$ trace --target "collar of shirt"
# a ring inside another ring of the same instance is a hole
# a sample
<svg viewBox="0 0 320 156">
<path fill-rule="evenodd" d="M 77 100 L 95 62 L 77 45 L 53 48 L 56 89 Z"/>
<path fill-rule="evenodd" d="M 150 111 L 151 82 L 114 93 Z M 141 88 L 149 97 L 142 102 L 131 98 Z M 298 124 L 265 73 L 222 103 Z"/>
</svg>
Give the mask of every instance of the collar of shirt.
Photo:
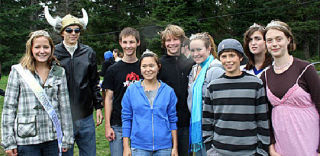
<svg viewBox="0 0 320 156">
<path fill-rule="evenodd" d="M 74 44 L 76 45 L 70 46 L 65 43 L 65 41 L 63 41 L 63 43 L 65 47 L 72 57 L 75 51 L 78 46 L 78 43 Z"/>
</svg>

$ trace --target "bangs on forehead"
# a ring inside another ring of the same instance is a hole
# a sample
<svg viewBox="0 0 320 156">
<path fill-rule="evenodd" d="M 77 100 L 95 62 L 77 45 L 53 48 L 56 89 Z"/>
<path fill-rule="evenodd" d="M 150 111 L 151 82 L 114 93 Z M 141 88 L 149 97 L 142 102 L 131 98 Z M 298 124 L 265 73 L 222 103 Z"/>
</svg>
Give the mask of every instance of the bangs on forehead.
<svg viewBox="0 0 320 156">
<path fill-rule="evenodd" d="M 123 35 L 121 39 L 120 37 L 120 41 L 122 41 L 122 39 L 132 36 L 130 37 L 133 37 L 135 41 L 137 41 L 136 37 L 133 35 L 129 34 L 127 35 Z"/>
<path fill-rule="evenodd" d="M 184 36 L 183 32 L 170 30 L 168 30 L 163 34 L 163 38 L 165 39 L 170 38 L 172 37 L 173 38 L 178 38 L 179 39 L 183 36 Z"/>
<path fill-rule="evenodd" d="M 174 38 L 178 39 L 181 37 L 179 36 L 178 35 L 171 32 L 168 32 L 164 37 L 164 39 Z"/>
<path fill-rule="evenodd" d="M 266 35 L 268 31 L 271 30 L 276 30 L 281 32 L 287 37 L 292 37 L 293 39 L 293 36 L 291 32 L 283 26 L 284 27 L 276 26 L 273 26 L 266 28 Z"/>
<path fill-rule="evenodd" d="M 277 33 L 276 37 L 281 36 L 281 32 L 284 36 L 288 37 L 290 37 L 286 35 L 286 32 L 279 28 L 275 27 L 274 28 L 270 28 L 266 33 L 265 37 L 267 38 L 267 35 L 270 30 L 275 30 L 280 32 L 278 33 Z"/>
</svg>

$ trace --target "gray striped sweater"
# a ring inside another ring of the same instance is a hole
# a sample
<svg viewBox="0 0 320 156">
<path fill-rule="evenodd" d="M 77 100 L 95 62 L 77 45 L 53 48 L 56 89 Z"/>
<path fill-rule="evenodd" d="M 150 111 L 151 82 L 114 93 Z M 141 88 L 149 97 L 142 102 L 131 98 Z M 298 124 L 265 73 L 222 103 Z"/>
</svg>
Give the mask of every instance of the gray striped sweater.
<svg viewBox="0 0 320 156">
<path fill-rule="evenodd" d="M 204 100 L 203 111 L 202 130 L 203 128 L 203 140 L 206 145 L 207 151 L 213 151 L 221 155 L 233 155 L 231 156 L 240 155 L 244 156 L 255 155 L 268 155 L 268 145 L 270 144 L 269 123 L 267 112 L 267 104 L 262 81 L 258 78 L 245 72 L 242 72 L 241 76 L 231 77 L 224 75 L 210 82 L 206 91 Z"/>
</svg>

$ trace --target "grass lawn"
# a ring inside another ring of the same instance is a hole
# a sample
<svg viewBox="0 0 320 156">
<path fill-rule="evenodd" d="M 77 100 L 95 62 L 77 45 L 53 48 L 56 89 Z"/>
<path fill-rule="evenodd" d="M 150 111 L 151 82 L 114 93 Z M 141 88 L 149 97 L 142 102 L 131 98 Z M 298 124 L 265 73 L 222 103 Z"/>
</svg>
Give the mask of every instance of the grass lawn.
<svg viewBox="0 0 320 156">
<path fill-rule="evenodd" d="M 96 142 L 97 156 L 110 156 L 109 144 L 107 140 L 105 139 L 104 134 L 104 123 L 103 123 L 98 127 L 96 129 Z M 5 90 L 6 85 L 8 76 L 3 76 L 0 81 L 0 88 Z M 1 113 L 2 115 L 2 111 L 3 105 L 4 97 L 0 96 L 0 115 Z M 79 156 L 78 149 L 76 145 L 74 150 L 75 150 L 74 154 L 75 156 Z M 5 155 L 5 153 L 2 147 L 0 149 L 0 156 Z M 1 119 L 1 115 L 0 116 L 0 121 Z M 95 117 L 95 112 L 94 115 Z"/>
<path fill-rule="evenodd" d="M 7 78 L 9 77 L 5 76 L 2 76 L 1 80 L 0 81 L 0 88 L 4 90 L 5 90 L 7 82 Z M 0 114 L 2 114 L 2 112 L 4 97 L 2 96 L 0 96 Z M 0 155 L 5 155 L 5 153 L 2 147 L 0 147 Z M 3 115 L 0 115 L 0 121 L 2 116 Z M 1 136 L 1 132 L 0 134 Z"/>
</svg>

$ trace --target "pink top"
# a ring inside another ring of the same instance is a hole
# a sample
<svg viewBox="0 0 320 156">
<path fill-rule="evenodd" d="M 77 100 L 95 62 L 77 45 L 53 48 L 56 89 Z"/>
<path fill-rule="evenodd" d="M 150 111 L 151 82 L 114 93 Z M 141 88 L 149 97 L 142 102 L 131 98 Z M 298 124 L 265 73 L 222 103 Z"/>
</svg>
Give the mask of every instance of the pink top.
<svg viewBox="0 0 320 156">
<path fill-rule="evenodd" d="M 289 74 L 285 72 L 296 71 L 291 69 L 296 67 L 305 63 L 299 60 L 295 59 L 294 63 L 290 66 L 288 70 L 283 73 L 279 74 L 275 74 L 272 68 L 263 74 L 262 77 L 265 83 L 267 95 L 270 102 L 273 106 L 272 113 L 272 124 L 274 132 L 274 136 L 276 141 L 275 147 L 277 152 L 283 155 L 317 155 L 317 151 L 319 144 L 319 114 L 316 108 L 311 94 L 307 92 L 309 88 L 305 88 L 306 84 L 303 89 L 300 85 L 302 77 L 305 75 L 306 71 L 310 71 L 313 67 L 311 64 L 307 65 L 304 65 L 303 69 L 298 76 L 291 75 L 291 80 L 293 76 L 296 77 L 294 84 L 288 89 L 284 93 L 282 97 L 276 96 L 271 88 L 278 90 L 283 90 L 283 88 L 287 88 L 287 86 L 280 85 L 274 86 L 275 81 L 290 81 L 288 77 L 284 78 L 284 75 Z M 320 86 L 316 83 L 313 87 L 319 88 Z M 319 77 L 317 76 L 314 78 L 319 81 Z M 308 82 L 304 83 L 309 85 Z M 281 83 L 285 85 L 285 82 Z"/>
</svg>

